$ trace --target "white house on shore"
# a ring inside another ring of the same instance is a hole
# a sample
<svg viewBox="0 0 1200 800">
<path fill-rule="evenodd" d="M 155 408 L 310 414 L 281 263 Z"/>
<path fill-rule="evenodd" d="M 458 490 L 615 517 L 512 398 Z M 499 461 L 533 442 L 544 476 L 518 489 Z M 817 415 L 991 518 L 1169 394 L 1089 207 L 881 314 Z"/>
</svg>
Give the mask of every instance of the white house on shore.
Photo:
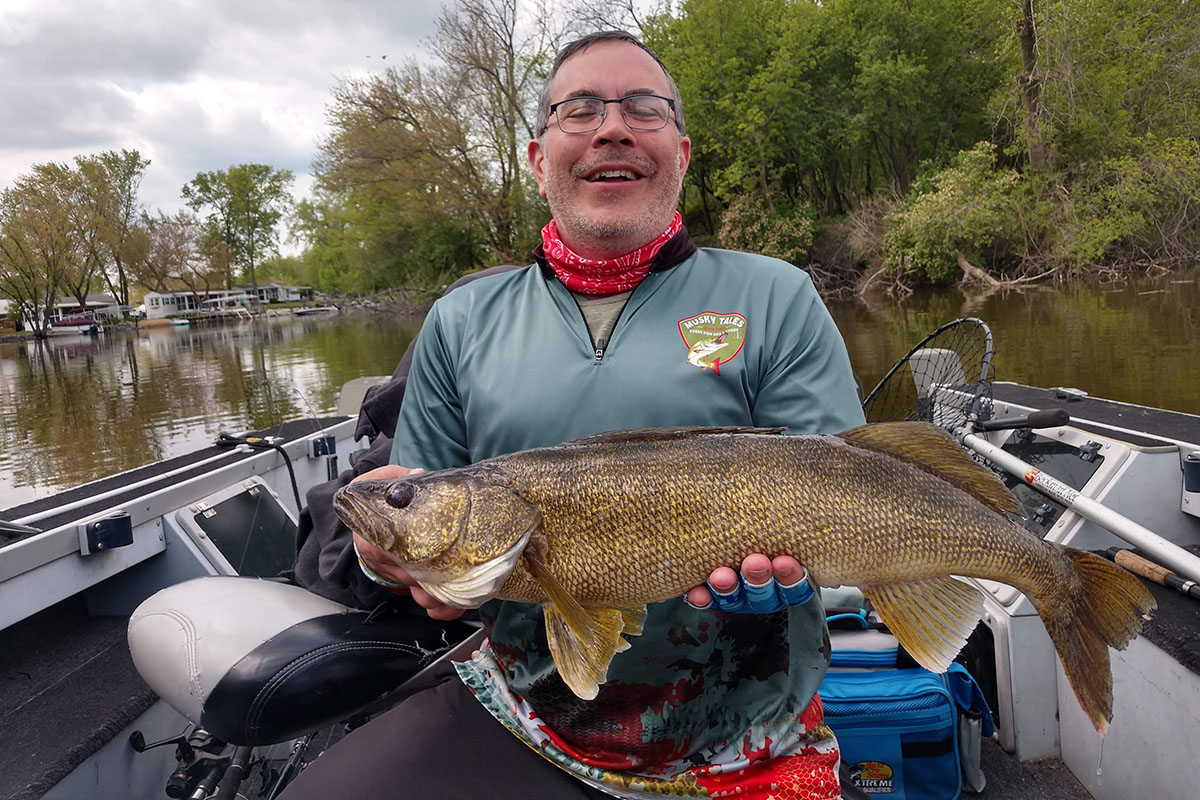
<svg viewBox="0 0 1200 800">
<path fill-rule="evenodd" d="M 119 319 L 124 316 L 123 310 L 115 298 L 107 294 L 95 293 L 87 295 L 82 306 L 76 297 L 61 297 L 57 299 L 51 312 L 49 322 L 52 324 L 78 317 L 82 317 L 101 322 L 110 317 Z M 14 300 L 0 300 L 0 316 L 7 316 L 15 304 Z M 27 329 L 32 327 L 32 321 L 24 317 L 23 322 Z"/>
<path fill-rule="evenodd" d="M 159 292 L 148 292 L 143 299 L 147 319 L 152 319 L 178 315 L 226 310 L 242 307 L 252 308 L 253 287 L 245 285 L 226 289 L 211 290 L 205 294 L 198 296 L 189 291 Z M 297 301 L 313 298 L 313 289 L 306 286 L 287 286 L 276 284 L 261 284 L 256 287 L 260 304 Z"/>
</svg>

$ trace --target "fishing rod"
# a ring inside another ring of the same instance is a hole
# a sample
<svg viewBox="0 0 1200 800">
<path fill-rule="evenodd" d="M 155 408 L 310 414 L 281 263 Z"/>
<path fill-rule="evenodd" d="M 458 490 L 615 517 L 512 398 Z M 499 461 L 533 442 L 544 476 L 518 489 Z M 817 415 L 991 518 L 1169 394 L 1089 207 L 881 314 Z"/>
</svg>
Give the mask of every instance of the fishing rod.
<svg viewBox="0 0 1200 800">
<path fill-rule="evenodd" d="M 1084 495 L 1050 475 L 995 445 L 973 432 L 973 426 L 969 423 L 956 431 L 956 436 L 962 444 L 1049 497 L 1135 546 L 1154 560 L 1193 581 L 1200 582 L 1200 558 L 1123 515 Z M 1034 419 L 1034 414 L 1047 414 L 1053 412 L 1035 412 L 1028 417 L 1032 425 L 1008 425 L 1004 427 L 1044 427 Z"/>
<path fill-rule="evenodd" d="M 1157 564 L 1142 557 L 1133 551 L 1116 547 L 1110 547 L 1105 551 L 1104 555 L 1117 564 L 1139 575 L 1194 599 L 1200 600 L 1200 584 L 1191 580 L 1187 580 Z"/>
<path fill-rule="evenodd" d="M 1200 558 L 1135 522 L 1081 493 L 983 438 L 978 432 L 1023 428 L 1052 428 L 1068 424 L 1071 416 L 1064 410 L 1044 410 L 1010 418 L 989 419 L 991 408 L 991 362 L 995 351 L 990 327 L 982 319 L 967 317 L 948 322 L 924 337 L 896 362 L 862 403 L 869 422 L 915 419 L 929 420 L 952 433 L 959 443 L 1078 514 L 1140 549 L 1145 554 L 1192 581 L 1200 582 Z"/>
</svg>

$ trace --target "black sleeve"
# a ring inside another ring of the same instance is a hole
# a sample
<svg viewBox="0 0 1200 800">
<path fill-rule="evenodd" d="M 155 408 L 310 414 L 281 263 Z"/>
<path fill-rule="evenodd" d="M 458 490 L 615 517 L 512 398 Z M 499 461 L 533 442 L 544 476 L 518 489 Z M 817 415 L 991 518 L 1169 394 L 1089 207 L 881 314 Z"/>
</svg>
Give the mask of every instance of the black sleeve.
<svg viewBox="0 0 1200 800">
<path fill-rule="evenodd" d="M 369 580 L 358 566 L 349 530 L 333 512 L 332 501 L 334 493 L 358 475 L 388 463 L 392 442 L 389 436 L 380 435 L 367 450 L 357 451 L 351 458 L 351 469 L 341 473 L 337 479 L 314 487 L 306 495 L 306 505 L 299 517 L 298 554 L 292 578 L 299 585 L 315 593 L 349 606 L 371 609 L 386 601 L 412 603 L 408 598 L 387 591 Z"/>
<path fill-rule="evenodd" d="M 350 532 L 333 511 L 332 499 L 336 491 L 359 475 L 389 463 L 392 441 L 412 360 L 414 337 L 389 382 L 370 389 L 365 396 L 359 415 L 355 438 L 373 437 L 369 449 L 357 451 L 350 456 L 351 469 L 342 472 L 337 479 L 314 487 L 307 494 L 305 508 L 300 512 L 297 561 L 290 577 L 298 584 L 312 592 L 349 606 L 369 609 L 385 602 L 418 608 L 410 598 L 389 592 L 371 581 L 359 570 Z M 450 286 L 447 292 L 481 277 L 517 268 L 512 266 L 495 267 L 465 276 Z"/>
</svg>

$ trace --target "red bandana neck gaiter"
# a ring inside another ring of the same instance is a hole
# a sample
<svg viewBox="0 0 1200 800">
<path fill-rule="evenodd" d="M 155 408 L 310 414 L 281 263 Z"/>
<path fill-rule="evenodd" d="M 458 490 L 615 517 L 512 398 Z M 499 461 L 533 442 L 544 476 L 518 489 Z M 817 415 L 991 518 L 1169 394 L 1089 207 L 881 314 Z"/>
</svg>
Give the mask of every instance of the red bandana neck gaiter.
<svg viewBox="0 0 1200 800">
<path fill-rule="evenodd" d="M 683 225 L 681 216 L 677 211 L 672 221 L 665 231 L 649 243 L 627 254 L 611 259 L 594 260 L 582 257 L 571 251 L 558 235 L 556 221 L 552 219 L 543 229 L 543 242 L 544 256 L 560 281 L 571 291 L 583 294 L 606 295 L 632 290 L 649 273 L 654 258 L 664 245 L 680 231 Z"/>
</svg>

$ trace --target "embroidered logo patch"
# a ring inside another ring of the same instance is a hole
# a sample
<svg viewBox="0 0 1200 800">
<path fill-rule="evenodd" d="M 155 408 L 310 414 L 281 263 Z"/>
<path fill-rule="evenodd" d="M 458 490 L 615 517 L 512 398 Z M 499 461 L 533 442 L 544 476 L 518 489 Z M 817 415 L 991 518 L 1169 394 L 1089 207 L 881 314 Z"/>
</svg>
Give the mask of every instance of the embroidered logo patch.
<svg viewBox="0 0 1200 800">
<path fill-rule="evenodd" d="M 702 369 L 711 369 L 714 374 L 720 375 L 720 365 L 731 361 L 741 351 L 745 337 L 746 318 L 738 313 L 705 312 L 679 321 L 678 328 L 687 348 L 686 362 Z"/>
</svg>

